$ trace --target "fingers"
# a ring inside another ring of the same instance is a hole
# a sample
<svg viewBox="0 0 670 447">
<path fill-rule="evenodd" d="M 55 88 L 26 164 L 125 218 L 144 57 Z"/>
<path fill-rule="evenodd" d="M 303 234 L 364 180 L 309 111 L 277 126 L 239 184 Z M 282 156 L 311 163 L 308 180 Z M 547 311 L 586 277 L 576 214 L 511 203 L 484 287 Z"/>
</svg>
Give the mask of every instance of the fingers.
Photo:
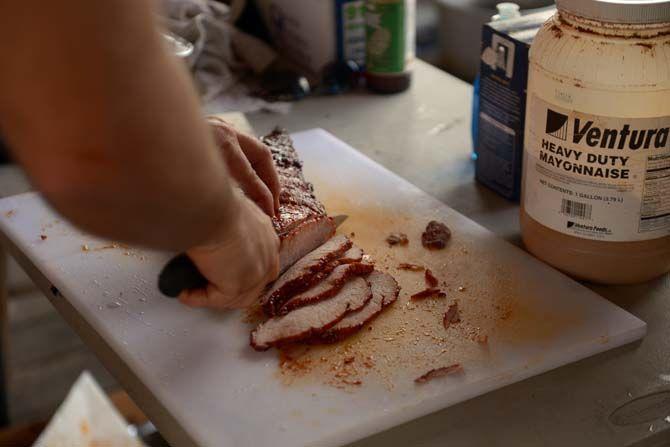
<svg viewBox="0 0 670 447">
<path fill-rule="evenodd" d="M 257 173 L 250 162 L 247 158 L 235 137 L 224 128 L 214 125 L 214 129 L 216 142 L 220 149 L 230 173 L 247 196 L 259 206 L 264 212 L 270 216 L 275 216 L 275 200 L 270 190 Z"/>
<path fill-rule="evenodd" d="M 249 161 L 257 174 L 271 192 L 274 202 L 275 211 L 278 211 L 279 205 L 279 199 L 280 189 L 279 177 L 269 148 L 259 140 L 249 135 L 242 133 L 238 133 L 237 136 L 240 146 L 246 157 Z"/>
</svg>

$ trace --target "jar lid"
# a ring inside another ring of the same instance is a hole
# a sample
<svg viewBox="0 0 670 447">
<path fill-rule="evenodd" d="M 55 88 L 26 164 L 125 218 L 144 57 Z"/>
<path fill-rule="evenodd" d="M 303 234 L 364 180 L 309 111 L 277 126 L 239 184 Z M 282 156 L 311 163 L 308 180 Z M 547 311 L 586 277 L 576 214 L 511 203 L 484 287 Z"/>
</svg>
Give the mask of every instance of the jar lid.
<svg viewBox="0 0 670 447">
<path fill-rule="evenodd" d="M 587 19 L 605 22 L 625 24 L 652 24 L 657 23 L 670 22 L 670 0 L 556 0 L 558 9 Z"/>
</svg>

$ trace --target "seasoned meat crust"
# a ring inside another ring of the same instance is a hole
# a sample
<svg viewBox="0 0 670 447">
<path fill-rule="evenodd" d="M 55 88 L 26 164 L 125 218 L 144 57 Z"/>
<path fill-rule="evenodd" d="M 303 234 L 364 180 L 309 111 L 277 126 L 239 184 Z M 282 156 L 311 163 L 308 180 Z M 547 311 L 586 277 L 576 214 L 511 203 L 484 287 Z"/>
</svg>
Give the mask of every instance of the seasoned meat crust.
<svg viewBox="0 0 670 447">
<path fill-rule="evenodd" d="M 314 343 L 333 343 L 343 339 L 358 331 L 377 316 L 386 308 L 392 304 L 397 300 L 400 289 L 395 279 L 387 273 L 383 273 L 375 270 L 367 278 L 367 280 L 372 292 L 372 299 L 359 311 L 350 313 L 328 330 L 316 336 L 310 341 Z"/>
<path fill-rule="evenodd" d="M 299 308 L 283 316 L 272 318 L 258 326 L 251 334 L 250 345 L 257 350 L 264 350 L 284 343 L 308 339 L 330 328 L 343 318 L 347 313 L 355 311 L 365 306 L 372 297 L 371 289 L 365 279 L 359 277 L 347 282 L 341 290 L 332 298 Z"/>
<path fill-rule="evenodd" d="M 328 240 L 335 232 L 335 223 L 327 215 L 323 205 L 314 194 L 313 185 L 305 180 L 302 170 L 302 163 L 287 132 L 281 129 L 277 129 L 261 139 L 270 149 L 278 173 L 281 189 L 279 199 L 280 204 L 278 214 L 273 220 L 273 226 L 280 239 L 280 271 L 284 271 L 299 259 Z"/>
</svg>

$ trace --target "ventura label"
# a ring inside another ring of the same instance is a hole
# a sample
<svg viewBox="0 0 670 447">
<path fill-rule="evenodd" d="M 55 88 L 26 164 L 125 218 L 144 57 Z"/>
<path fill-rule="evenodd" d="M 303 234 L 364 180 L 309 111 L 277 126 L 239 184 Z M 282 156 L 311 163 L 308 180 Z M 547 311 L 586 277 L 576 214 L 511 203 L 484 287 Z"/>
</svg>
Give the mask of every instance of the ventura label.
<svg viewBox="0 0 670 447">
<path fill-rule="evenodd" d="M 597 116 L 563 109 L 532 95 L 528 98 L 527 131 L 525 141 L 525 192 L 524 204 L 527 213 L 538 222 L 561 233 L 589 239 L 612 241 L 629 241 L 654 239 L 670 234 L 670 117 L 635 119 Z"/>
</svg>

